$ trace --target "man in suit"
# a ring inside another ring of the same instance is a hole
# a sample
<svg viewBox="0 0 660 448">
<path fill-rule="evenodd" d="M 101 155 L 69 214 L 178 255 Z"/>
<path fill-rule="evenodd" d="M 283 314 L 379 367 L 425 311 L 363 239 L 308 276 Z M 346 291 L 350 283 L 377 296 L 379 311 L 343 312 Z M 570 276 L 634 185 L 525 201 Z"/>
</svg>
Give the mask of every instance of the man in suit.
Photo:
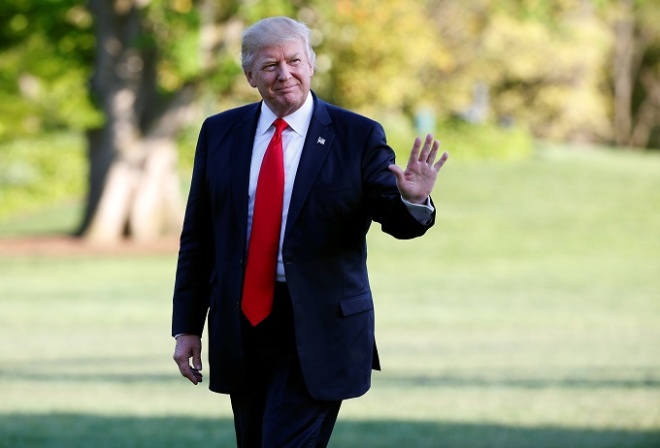
<svg viewBox="0 0 660 448">
<path fill-rule="evenodd" d="M 366 235 L 373 220 L 396 239 L 420 237 L 433 225 L 435 213 L 429 196 L 447 154 L 436 160 L 439 144 L 430 135 L 423 141 L 416 139 L 405 171 L 394 164 L 394 153 L 386 142 L 384 131 L 377 122 L 321 101 L 310 89 L 315 57 L 309 42 L 309 29 L 303 24 L 281 16 L 262 20 L 246 30 L 243 37 L 242 64 L 248 83 L 259 91 L 263 101 L 220 113 L 205 120 L 201 129 L 196 150 L 192 180 L 181 238 L 173 305 L 173 335 L 177 338 L 174 359 L 183 375 L 195 385 L 202 381 L 201 337 L 208 314 L 208 356 L 211 369 L 210 390 L 230 395 L 239 447 L 326 447 L 343 400 L 363 395 L 370 387 L 372 369 L 380 369 L 375 341 L 373 301 L 366 268 Z"/>
</svg>

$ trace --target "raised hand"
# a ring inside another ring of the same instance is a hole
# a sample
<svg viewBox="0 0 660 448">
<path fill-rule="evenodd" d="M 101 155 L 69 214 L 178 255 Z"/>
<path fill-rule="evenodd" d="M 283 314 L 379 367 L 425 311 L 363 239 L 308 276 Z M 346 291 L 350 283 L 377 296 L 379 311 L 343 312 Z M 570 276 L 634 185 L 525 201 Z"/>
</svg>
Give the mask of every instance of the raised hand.
<svg viewBox="0 0 660 448">
<path fill-rule="evenodd" d="M 398 189 L 404 199 L 412 203 L 421 204 L 426 203 L 427 199 L 430 195 L 436 181 L 438 173 L 448 158 L 448 153 L 444 152 L 438 161 L 435 162 L 440 144 L 438 140 L 434 140 L 430 133 L 424 141 L 423 146 L 420 137 L 416 138 L 412 148 L 410 157 L 405 171 L 393 164 L 388 167 L 395 176 Z"/>
</svg>

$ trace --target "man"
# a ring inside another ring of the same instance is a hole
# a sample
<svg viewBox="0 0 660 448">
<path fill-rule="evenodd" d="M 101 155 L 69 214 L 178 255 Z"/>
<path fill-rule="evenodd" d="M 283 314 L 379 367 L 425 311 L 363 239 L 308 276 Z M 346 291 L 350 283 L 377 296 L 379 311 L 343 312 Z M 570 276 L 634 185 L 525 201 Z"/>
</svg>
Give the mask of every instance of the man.
<svg viewBox="0 0 660 448">
<path fill-rule="evenodd" d="M 181 241 L 173 304 L 173 335 L 177 338 L 174 359 L 183 375 L 195 385 L 202 381 L 201 336 L 208 312 L 209 363 L 211 367 L 210 390 L 230 395 L 239 447 L 326 447 L 343 399 L 360 396 L 370 388 L 371 369 L 380 369 L 375 342 L 373 303 L 366 268 L 366 234 L 373 220 L 386 232 L 401 240 L 423 235 L 433 223 L 435 214 L 429 196 L 447 153 L 434 163 L 440 144 L 431 137 L 416 140 L 405 172 L 394 164 L 394 152 L 387 146 L 382 126 L 371 120 L 323 102 L 310 91 L 315 56 L 309 42 L 309 28 L 286 17 L 263 19 L 244 32 L 241 58 L 248 83 L 258 90 L 263 100 L 207 118 L 200 132 Z"/>
</svg>

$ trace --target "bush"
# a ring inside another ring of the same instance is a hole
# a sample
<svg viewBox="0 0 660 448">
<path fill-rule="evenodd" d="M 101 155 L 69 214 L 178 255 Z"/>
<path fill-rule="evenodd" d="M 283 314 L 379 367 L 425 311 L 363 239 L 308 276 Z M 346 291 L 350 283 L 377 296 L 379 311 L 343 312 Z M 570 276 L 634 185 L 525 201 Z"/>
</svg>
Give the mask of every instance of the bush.
<svg viewBox="0 0 660 448">
<path fill-rule="evenodd" d="M 84 193 L 86 174 L 85 140 L 81 134 L 69 132 L 43 135 L 37 138 L 21 139 L 6 143 L 0 144 L 0 219 L 19 213 L 30 212 L 52 203 L 64 200 L 82 197 Z"/>
<path fill-rule="evenodd" d="M 451 119 L 437 125 L 432 133 L 441 143 L 441 151 L 448 151 L 452 160 L 519 160 L 529 158 L 533 151 L 533 139 L 531 135 L 526 129 L 515 126 L 502 126 L 490 124 L 474 124 L 458 119 Z M 425 137 L 420 132 L 416 130 L 410 121 L 400 116 L 386 116 L 379 119 L 385 128 L 388 136 L 388 143 L 397 151 L 397 163 L 402 166 L 408 158 L 413 142 L 416 136 Z"/>
<path fill-rule="evenodd" d="M 451 154 L 452 158 L 463 160 L 521 160 L 531 156 L 533 149 L 533 139 L 530 133 L 523 128 L 512 126 L 507 127 L 488 124 L 473 124 L 458 120 L 452 120 L 439 125 L 437 133 L 438 138 L 442 143 L 442 147 Z"/>
</svg>

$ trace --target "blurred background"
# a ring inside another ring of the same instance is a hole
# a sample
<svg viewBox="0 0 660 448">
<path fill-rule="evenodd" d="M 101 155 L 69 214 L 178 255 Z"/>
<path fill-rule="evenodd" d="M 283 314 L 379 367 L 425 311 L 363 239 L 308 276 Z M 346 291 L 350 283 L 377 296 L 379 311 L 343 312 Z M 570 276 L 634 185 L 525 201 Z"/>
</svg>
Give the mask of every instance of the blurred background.
<svg viewBox="0 0 660 448">
<path fill-rule="evenodd" d="M 0 3 L 0 360 L 0 446 L 180 446 L 193 443 L 233 446 L 233 430 L 227 401 L 184 384 L 170 358 L 169 314 L 178 239 L 198 129 L 205 116 L 259 99 L 240 69 L 240 41 L 243 28 L 268 15 L 287 15 L 308 23 L 318 60 L 312 88 L 323 99 L 380 120 L 403 165 L 415 136 L 432 132 L 451 155 L 434 193 L 439 224 L 420 241 L 395 242 L 374 230 L 370 236 L 370 265 L 378 306 L 378 334 L 386 370 L 374 377 L 374 391 L 344 407 L 332 446 L 501 447 L 660 447 L 660 126 L 660 3 L 656 0 L 376 0 L 13 0 Z"/>
<path fill-rule="evenodd" d="M 177 184 L 189 171 L 196 136 L 202 117 L 258 98 L 245 81 L 239 61 L 241 30 L 265 15 L 287 14 L 309 23 L 318 59 L 313 89 L 324 99 L 382 120 L 396 149 L 406 152 L 414 135 L 434 131 L 456 159 L 519 159 L 531 155 L 534 140 L 604 145 L 623 150 L 649 151 L 660 147 L 660 8 L 657 1 L 612 0 L 608 1 L 569 0 L 553 2 L 534 0 L 452 2 L 448 1 L 195 1 L 189 0 L 117 1 L 13 0 L 0 6 L 0 105 L 0 219 L 35 209 L 61 199 L 85 198 L 80 218 L 72 230 L 90 240 L 115 241 L 121 238 L 149 239 L 178 232 L 182 198 Z"/>
</svg>

